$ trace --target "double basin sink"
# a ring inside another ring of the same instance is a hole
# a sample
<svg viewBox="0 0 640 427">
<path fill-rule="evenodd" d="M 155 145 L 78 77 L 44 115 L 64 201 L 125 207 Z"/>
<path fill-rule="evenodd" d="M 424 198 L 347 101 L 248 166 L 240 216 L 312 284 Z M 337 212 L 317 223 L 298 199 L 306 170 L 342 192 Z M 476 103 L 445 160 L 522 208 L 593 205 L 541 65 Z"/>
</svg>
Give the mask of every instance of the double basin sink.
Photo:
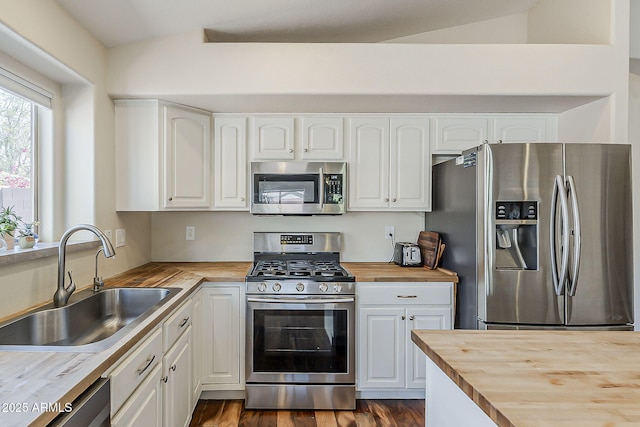
<svg viewBox="0 0 640 427">
<path fill-rule="evenodd" d="M 37 351 L 74 351 L 99 352 L 107 349 L 178 294 L 179 288 L 108 288 L 98 292 L 84 291 L 78 293 L 81 299 L 63 307 L 41 309 L 0 325 L 0 350 Z"/>
</svg>

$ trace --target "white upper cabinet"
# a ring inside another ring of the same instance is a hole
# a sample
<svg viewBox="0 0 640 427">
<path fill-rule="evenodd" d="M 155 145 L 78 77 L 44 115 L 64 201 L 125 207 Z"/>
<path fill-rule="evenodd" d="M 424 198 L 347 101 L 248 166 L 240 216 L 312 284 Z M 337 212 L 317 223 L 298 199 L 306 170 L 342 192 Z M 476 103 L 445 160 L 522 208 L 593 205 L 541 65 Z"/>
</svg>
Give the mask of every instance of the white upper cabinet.
<svg viewBox="0 0 640 427">
<path fill-rule="evenodd" d="M 211 204 L 211 114 L 196 111 L 181 106 L 167 105 L 164 108 L 165 122 L 165 167 L 164 208 L 208 208 Z"/>
<path fill-rule="evenodd" d="M 204 111 L 156 100 L 116 100 L 115 105 L 116 187 L 116 210 L 121 211 L 153 211 L 167 209 L 201 209 L 211 207 L 211 115 Z"/>
<path fill-rule="evenodd" d="M 353 117 L 349 123 L 349 210 L 385 210 L 426 211 L 430 209 L 431 203 L 430 199 L 431 159 L 429 147 L 429 120 L 425 117 L 399 117 L 390 119 L 379 117 Z"/>
<path fill-rule="evenodd" d="M 536 117 L 534 116 L 507 116 L 505 117 L 496 117 L 493 123 L 493 137 L 496 142 L 557 142 L 557 127 L 555 117 L 545 116 Z"/>
<path fill-rule="evenodd" d="M 254 117 L 251 119 L 252 125 L 251 141 L 252 149 L 252 158 L 255 160 L 293 160 L 295 155 L 294 152 L 294 117 Z"/>
<path fill-rule="evenodd" d="M 488 118 L 471 118 L 467 117 L 443 118 L 438 117 L 434 119 L 435 125 L 435 137 L 433 140 L 432 148 L 434 153 L 456 153 L 488 141 L 489 122 Z"/>
<path fill-rule="evenodd" d="M 300 158 L 306 160 L 342 160 L 344 157 L 343 129 L 344 125 L 344 120 L 340 117 L 320 117 L 311 116 L 300 118 L 301 130 L 301 149 Z"/>
<path fill-rule="evenodd" d="M 248 189 L 247 182 L 248 165 L 247 158 L 246 123 L 247 119 L 243 117 L 214 117 L 214 209 L 229 209 L 244 210 L 248 209 L 247 196 Z"/>
<path fill-rule="evenodd" d="M 261 116 L 251 117 L 251 131 L 249 136 L 252 160 L 300 160 L 319 161 L 344 160 L 344 121 L 342 117 L 308 115 L 310 116 Z"/>
<path fill-rule="evenodd" d="M 550 114 L 476 115 L 463 115 L 439 116 L 434 117 L 434 133 L 432 141 L 432 154 L 459 154 L 463 151 L 486 142 L 490 143 L 527 142 L 557 142 L 557 116 Z"/>
</svg>

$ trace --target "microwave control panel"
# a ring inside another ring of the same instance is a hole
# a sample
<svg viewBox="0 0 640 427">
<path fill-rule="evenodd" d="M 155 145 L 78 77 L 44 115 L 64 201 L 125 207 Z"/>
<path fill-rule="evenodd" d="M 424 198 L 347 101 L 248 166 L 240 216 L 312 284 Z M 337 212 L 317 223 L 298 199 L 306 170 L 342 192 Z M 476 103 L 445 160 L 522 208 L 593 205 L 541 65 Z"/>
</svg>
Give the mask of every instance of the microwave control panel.
<svg viewBox="0 0 640 427">
<path fill-rule="evenodd" d="M 343 174 L 324 174 L 324 189 L 325 187 L 324 196 L 324 203 L 333 204 L 339 204 L 343 202 Z"/>
</svg>

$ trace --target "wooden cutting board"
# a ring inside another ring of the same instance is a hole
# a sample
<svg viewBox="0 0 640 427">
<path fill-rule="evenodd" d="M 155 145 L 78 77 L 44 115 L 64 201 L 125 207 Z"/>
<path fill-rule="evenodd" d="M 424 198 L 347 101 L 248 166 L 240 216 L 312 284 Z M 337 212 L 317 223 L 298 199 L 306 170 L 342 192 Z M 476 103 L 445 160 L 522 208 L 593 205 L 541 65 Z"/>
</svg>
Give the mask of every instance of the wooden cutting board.
<svg viewBox="0 0 640 427">
<path fill-rule="evenodd" d="M 424 266 L 428 268 L 433 269 L 437 267 L 438 251 L 440 250 L 441 240 L 439 233 L 431 231 L 421 231 L 419 235 L 417 243 L 420 249 Z"/>
</svg>

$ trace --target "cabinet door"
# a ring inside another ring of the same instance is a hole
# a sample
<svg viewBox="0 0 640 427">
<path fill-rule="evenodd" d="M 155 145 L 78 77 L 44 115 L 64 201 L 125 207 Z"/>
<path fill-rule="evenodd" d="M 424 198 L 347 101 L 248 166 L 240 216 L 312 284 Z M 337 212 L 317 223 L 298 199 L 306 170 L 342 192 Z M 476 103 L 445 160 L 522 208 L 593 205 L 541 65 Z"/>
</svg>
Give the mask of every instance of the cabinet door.
<svg viewBox="0 0 640 427">
<path fill-rule="evenodd" d="M 389 120 L 381 118 L 351 118 L 349 124 L 349 161 L 349 209 L 372 208 L 384 208 L 389 206 Z"/>
<path fill-rule="evenodd" d="M 301 140 L 302 143 L 300 157 L 305 160 L 340 160 L 344 159 L 343 126 L 343 119 L 336 117 L 301 117 L 301 124 L 302 131 Z"/>
<path fill-rule="evenodd" d="M 203 334 L 202 338 L 203 350 L 203 384 L 240 384 L 241 380 L 240 366 L 240 359 L 245 357 L 241 349 L 240 293 L 239 287 L 217 287 L 213 288 L 203 288 L 202 292 L 203 316 Z"/>
<path fill-rule="evenodd" d="M 191 326 L 163 357 L 163 376 L 162 380 L 164 389 L 163 392 L 163 426 L 168 427 L 187 427 L 191 419 L 192 409 L 191 401 L 192 389 L 191 385 L 192 379 L 191 363 L 192 363 L 191 347 L 192 333 Z"/>
<path fill-rule="evenodd" d="M 399 118 L 390 120 L 390 172 L 389 189 L 390 207 L 400 209 L 423 210 L 430 210 L 430 200 L 431 160 L 429 142 L 429 123 L 427 118 Z"/>
<path fill-rule="evenodd" d="M 481 144 L 488 141 L 489 119 L 485 117 L 480 117 L 476 118 L 470 117 L 445 117 L 445 118 L 435 118 L 435 137 L 432 148 L 433 154 L 458 154 L 464 150 Z"/>
<path fill-rule="evenodd" d="M 294 159 L 294 119 L 291 117 L 257 117 L 252 119 L 252 133 L 251 137 L 252 145 L 252 154 L 254 160 L 290 160 Z"/>
<path fill-rule="evenodd" d="M 426 355 L 411 341 L 411 329 L 447 330 L 452 329 L 452 309 L 449 307 L 411 307 L 406 310 L 407 321 L 406 336 L 407 353 L 406 366 L 406 384 L 407 388 L 415 388 L 424 389 L 426 385 Z"/>
<path fill-rule="evenodd" d="M 554 138 L 547 132 L 548 122 L 552 120 L 545 117 L 505 117 L 503 118 L 496 118 L 494 124 L 494 135 L 493 140 L 500 142 L 554 142 L 556 138 Z M 549 123 L 549 127 L 552 128 L 551 123 Z"/>
<path fill-rule="evenodd" d="M 358 355 L 359 359 L 358 372 L 358 389 L 379 388 L 405 388 L 405 332 L 404 308 L 400 307 L 385 308 L 381 307 L 361 307 L 359 311 L 359 336 Z"/>
<path fill-rule="evenodd" d="M 201 373 L 202 359 L 202 305 L 202 292 L 198 291 L 192 298 L 193 304 L 192 311 L 193 315 L 192 326 L 192 367 L 191 365 L 192 373 L 192 395 L 191 400 L 192 412 L 195 407 L 200 396 L 202 387 L 202 377 Z"/>
<path fill-rule="evenodd" d="M 157 365 L 137 390 L 128 400 L 118 412 L 111 420 L 111 427 L 160 427 L 162 424 L 162 414 L 161 407 L 162 403 L 161 382 L 161 366 Z"/>
<path fill-rule="evenodd" d="M 214 208 L 227 208 L 244 209 L 248 208 L 247 199 L 247 175 L 246 136 L 246 118 L 238 118 L 216 117 L 214 121 L 214 145 L 215 149 L 214 158 L 215 170 L 214 189 Z"/>
<path fill-rule="evenodd" d="M 164 106 L 164 149 L 165 167 L 164 208 L 208 208 L 211 203 L 211 192 L 210 188 L 211 176 L 211 138 L 210 134 L 211 122 L 210 115 L 171 105 Z"/>
</svg>

